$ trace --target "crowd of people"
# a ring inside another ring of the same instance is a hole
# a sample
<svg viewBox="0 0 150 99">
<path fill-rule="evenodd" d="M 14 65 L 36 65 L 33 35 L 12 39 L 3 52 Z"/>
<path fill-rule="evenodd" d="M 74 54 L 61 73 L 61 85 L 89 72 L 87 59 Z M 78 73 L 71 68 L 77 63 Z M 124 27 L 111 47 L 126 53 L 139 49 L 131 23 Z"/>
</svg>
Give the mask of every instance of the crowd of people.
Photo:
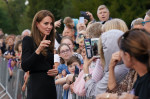
<svg viewBox="0 0 150 99">
<path fill-rule="evenodd" d="M 46 99 L 50 98 L 55 99 L 78 99 L 82 98 L 87 99 L 150 99 L 150 31 L 150 10 L 147 11 L 144 18 L 140 18 L 134 19 L 131 23 L 131 28 L 129 29 L 126 24 L 122 19 L 116 18 L 111 18 L 109 10 L 105 5 L 100 5 L 97 10 L 98 21 L 95 20 L 92 14 L 88 11 L 82 14 L 82 18 L 76 19 L 78 18 L 65 17 L 63 21 L 62 19 L 55 21 L 54 16 L 50 11 L 46 10 L 42 10 L 36 13 L 33 19 L 32 24 L 31 31 L 27 29 L 23 31 L 21 35 L 17 35 L 12 34 L 7 36 L 0 29 L 0 55 L 8 60 L 9 82 L 13 74 L 13 70 L 14 66 L 18 66 L 20 68 L 25 71 L 24 78 L 24 84 L 22 87 L 22 91 L 27 90 L 27 99 Z M 63 33 L 58 33 L 57 29 L 62 25 L 64 26 Z M 56 86 L 61 86 L 62 90 L 58 90 Z"/>
</svg>

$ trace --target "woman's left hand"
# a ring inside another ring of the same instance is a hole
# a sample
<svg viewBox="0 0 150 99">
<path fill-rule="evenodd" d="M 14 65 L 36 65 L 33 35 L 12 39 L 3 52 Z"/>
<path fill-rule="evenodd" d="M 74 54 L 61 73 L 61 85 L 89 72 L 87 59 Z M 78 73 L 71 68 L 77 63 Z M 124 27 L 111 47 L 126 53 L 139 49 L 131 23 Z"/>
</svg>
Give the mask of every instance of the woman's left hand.
<svg viewBox="0 0 150 99">
<path fill-rule="evenodd" d="M 138 99 L 138 97 L 128 93 L 122 93 L 122 95 L 118 98 L 121 99 Z"/>
<path fill-rule="evenodd" d="M 57 76 L 58 72 L 58 70 L 56 69 L 51 69 L 49 70 L 48 70 L 47 74 L 50 76 L 54 77 Z"/>
<path fill-rule="evenodd" d="M 117 94 L 105 93 L 101 93 L 103 94 L 98 94 L 96 97 L 96 99 L 118 99 L 118 98 Z"/>
</svg>

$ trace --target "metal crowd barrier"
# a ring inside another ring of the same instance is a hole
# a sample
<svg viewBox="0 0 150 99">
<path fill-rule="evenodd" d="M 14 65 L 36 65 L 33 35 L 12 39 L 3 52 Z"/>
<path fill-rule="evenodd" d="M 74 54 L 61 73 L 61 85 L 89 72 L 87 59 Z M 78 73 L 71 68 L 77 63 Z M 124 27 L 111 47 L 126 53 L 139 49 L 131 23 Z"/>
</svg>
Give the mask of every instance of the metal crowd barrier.
<svg viewBox="0 0 150 99">
<path fill-rule="evenodd" d="M 24 82 L 24 73 L 22 69 L 18 68 L 18 66 L 15 66 L 13 69 L 13 74 L 12 78 L 8 78 L 11 76 L 9 76 L 8 65 L 7 67 L 8 62 L 5 58 L 1 57 L 0 58 L 0 99 L 26 99 L 26 97 L 25 92 L 22 92 L 22 86 Z M 57 95 L 57 99 L 63 99 L 64 92 L 63 89 L 62 85 L 56 85 Z M 84 96 L 85 97 L 78 96 L 75 94 L 74 94 L 72 99 L 91 99 L 93 98 L 88 98 Z"/>
<path fill-rule="evenodd" d="M 24 80 L 23 75 L 24 77 L 24 72 L 19 68 L 16 66 L 13 68 L 13 74 L 12 78 L 10 78 L 7 64 L 8 64 L 8 61 L 6 60 L 4 59 L 6 58 L 0 57 L 0 88 L 1 86 L 0 95 L 0 99 L 25 99 L 25 97 L 24 92 L 21 91 Z"/>
</svg>

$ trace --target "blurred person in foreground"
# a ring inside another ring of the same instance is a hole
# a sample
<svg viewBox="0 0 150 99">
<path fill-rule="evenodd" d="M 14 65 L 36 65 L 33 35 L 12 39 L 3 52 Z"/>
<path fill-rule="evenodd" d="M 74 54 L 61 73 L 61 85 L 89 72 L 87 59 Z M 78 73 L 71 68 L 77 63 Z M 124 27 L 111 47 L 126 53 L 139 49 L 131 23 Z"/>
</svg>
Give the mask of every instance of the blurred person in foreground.
<svg viewBox="0 0 150 99">
<path fill-rule="evenodd" d="M 145 30 L 150 33 L 150 11 L 149 9 L 146 13 L 144 20 L 142 23 L 144 27 Z"/>
<path fill-rule="evenodd" d="M 109 65 L 109 68 L 113 68 L 117 67 L 115 65 L 119 63 L 122 60 L 126 66 L 127 67 L 133 69 L 137 72 L 137 78 L 133 86 L 131 91 L 130 92 L 122 93 L 121 97 L 116 94 L 112 93 L 105 93 L 97 95 L 97 98 L 95 99 L 150 99 L 150 78 L 150 41 L 150 34 L 144 30 L 137 29 L 133 29 L 133 30 L 128 31 L 123 35 L 119 38 L 118 43 L 120 50 L 120 51 L 113 54 Z M 133 78 L 131 78 L 126 81 L 128 82 Z M 110 75 L 115 75 L 111 73 L 110 73 Z"/>
</svg>

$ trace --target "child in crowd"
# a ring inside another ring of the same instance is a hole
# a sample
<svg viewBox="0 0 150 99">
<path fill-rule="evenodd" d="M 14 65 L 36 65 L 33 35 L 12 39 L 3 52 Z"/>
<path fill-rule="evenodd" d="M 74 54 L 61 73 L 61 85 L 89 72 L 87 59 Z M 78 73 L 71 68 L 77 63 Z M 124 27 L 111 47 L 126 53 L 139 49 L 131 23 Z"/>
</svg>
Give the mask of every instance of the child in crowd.
<svg viewBox="0 0 150 99">
<path fill-rule="evenodd" d="M 70 17 L 65 17 L 63 22 L 65 25 L 66 26 L 69 28 L 73 28 L 75 31 L 75 38 L 77 35 L 77 28 L 76 27 L 78 23 L 78 19 L 73 19 Z"/>
<path fill-rule="evenodd" d="M 6 39 L 6 44 L 7 50 L 4 54 L 4 58 L 9 59 L 7 60 L 14 58 L 15 58 L 14 44 L 14 37 L 10 35 L 10 37 L 9 35 Z"/>
<path fill-rule="evenodd" d="M 22 49 L 22 40 L 18 40 L 20 41 L 17 41 L 14 48 L 15 50 L 16 58 L 17 62 L 17 66 L 21 63 L 21 59 Z"/>
<path fill-rule="evenodd" d="M 69 74 L 65 77 L 57 80 L 56 79 L 55 84 L 65 84 L 63 86 L 64 90 L 68 90 L 70 86 L 71 83 L 72 85 L 73 81 L 73 77 L 75 74 L 76 67 L 80 67 L 81 63 L 79 58 L 75 56 L 74 56 L 70 57 L 70 58 L 67 62 L 68 69 L 71 74 Z M 70 90 L 69 89 L 68 98 L 68 99 L 72 99 L 72 95 Z M 67 93 L 66 96 L 67 98 Z"/>
<path fill-rule="evenodd" d="M 9 77 L 8 80 L 9 82 L 12 77 L 13 75 L 13 69 L 16 65 L 17 61 L 16 59 L 9 59 L 8 64 Z"/>
<path fill-rule="evenodd" d="M 61 63 L 58 67 L 58 74 L 61 75 L 62 75 L 62 71 L 65 70 L 66 70 L 66 73 L 69 74 L 71 73 L 69 72 L 67 66 L 67 62 L 72 55 L 71 50 L 71 48 L 66 44 L 61 44 L 58 49 L 58 53 L 60 57 L 60 63 Z"/>
<path fill-rule="evenodd" d="M 69 46 L 71 50 L 72 55 L 75 56 L 77 56 L 80 60 L 82 65 L 83 63 L 83 57 L 79 54 L 75 52 L 74 51 L 74 42 L 73 41 L 70 37 L 66 36 L 68 37 L 63 37 L 61 41 L 61 43 L 65 43 L 65 44 L 69 45 Z"/>
</svg>

